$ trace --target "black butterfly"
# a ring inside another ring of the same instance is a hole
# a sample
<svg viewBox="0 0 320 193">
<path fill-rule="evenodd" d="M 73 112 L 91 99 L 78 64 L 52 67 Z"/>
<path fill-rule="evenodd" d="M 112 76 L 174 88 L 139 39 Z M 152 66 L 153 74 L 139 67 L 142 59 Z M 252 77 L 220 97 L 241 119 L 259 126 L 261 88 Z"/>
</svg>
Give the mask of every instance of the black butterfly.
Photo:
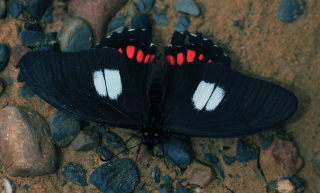
<svg viewBox="0 0 320 193">
<path fill-rule="evenodd" d="M 114 33 L 109 37 L 104 38 L 100 43 L 91 49 L 84 51 L 70 53 L 62 52 L 32 52 L 25 55 L 20 62 L 21 73 L 26 82 L 40 97 L 60 110 L 85 120 L 126 128 L 138 130 L 143 134 L 143 143 L 150 149 L 157 145 L 160 134 L 181 134 L 190 136 L 219 138 L 224 137 L 238 137 L 252 134 L 273 128 L 283 123 L 293 115 L 297 107 L 297 99 L 294 94 L 277 85 L 241 74 L 231 68 L 231 61 L 221 48 L 199 35 L 194 35 L 187 32 L 181 33 L 175 32 L 172 38 L 171 45 L 165 48 L 166 61 L 161 67 L 153 64 L 157 50 L 151 42 L 151 35 L 148 31 L 141 29 L 129 30 L 125 28 L 121 33 Z"/>
</svg>

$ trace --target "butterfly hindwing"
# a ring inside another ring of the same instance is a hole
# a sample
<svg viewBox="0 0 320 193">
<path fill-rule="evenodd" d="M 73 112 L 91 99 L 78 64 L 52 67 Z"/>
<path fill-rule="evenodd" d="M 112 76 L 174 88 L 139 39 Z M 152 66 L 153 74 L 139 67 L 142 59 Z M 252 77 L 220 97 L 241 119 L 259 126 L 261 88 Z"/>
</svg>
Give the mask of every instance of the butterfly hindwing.
<svg viewBox="0 0 320 193">
<path fill-rule="evenodd" d="M 277 126 L 291 117 L 297 108 L 297 99 L 292 93 L 281 87 L 271 83 L 253 78 L 242 74 L 223 64 L 220 59 L 215 60 L 215 56 L 206 62 L 201 62 L 185 63 L 181 65 L 173 65 L 169 60 L 166 67 L 168 72 L 168 88 L 163 110 L 163 116 L 165 131 L 180 133 L 192 136 L 207 137 L 236 137 L 248 135 L 260 132 Z M 178 49 L 183 50 L 185 55 L 191 47 L 187 44 L 183 44 Z M 198 53 L 202 50 L 196 50 Z"/>
<path fill-rule="evenodd" d="M 102 48 L 100 49 L 93 49 L 80 52 L 69 53 L 59 52 L 32 52 L 25 55 L 20 62 L 21 72 L 27 84 L 42 98 L 55 107 L 82 119 L 116 126 L 127 127 L 134 129 L 143 125 L 147 106 L 147 100 L 144 96 L 145 90 L 136 85 L 145 85 L 147 80 L 141 82 L 141 79 L 136 79 L 139 75 L 136 69 L 142 70 L 146 77 L 151 68 L 151 64 L 142 64 L 127 63 L 122 54 L 112 48 Z"/>
</svg>

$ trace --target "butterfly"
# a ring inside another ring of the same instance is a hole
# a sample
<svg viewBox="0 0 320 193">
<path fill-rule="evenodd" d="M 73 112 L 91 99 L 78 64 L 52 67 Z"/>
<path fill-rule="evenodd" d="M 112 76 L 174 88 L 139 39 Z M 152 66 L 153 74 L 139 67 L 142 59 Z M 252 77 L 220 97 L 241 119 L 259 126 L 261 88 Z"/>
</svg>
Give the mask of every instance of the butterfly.
<svg viewBox="0 0 320 193">
<path fill-rule="evenodd" d="M 23 56 L 20 62 L 20 68 L 21 74 L 26 83 L 43 99 L 55 107 L 80 119 L 139 131 L 142 135 L 144 144 L 151 150 L 158 143 L 161 135 L 181 134 L 188 136 L 216 138 L 239 137 L 253 134 L 277 127 L 293 116 L 297 108 L 298 101 L 295 95 L 286 89 L 271 83 L 244 75 L 231 68 L 231 61 L 221 48 L 208 39 L 203 38 L 202 34 L 196 35 L 186 32 L 175 32 L 172 37 L 171 44 L 165 48 L 165 62 L 161 65 L 154 65 L 158 48 L 151 42 L 151 33 L 143 29 L 125 29 L 121 32 L 115 32 L 90 49 L 78 52 L 55 52 L 51 51 L 31 52 Z"/>
</svg>

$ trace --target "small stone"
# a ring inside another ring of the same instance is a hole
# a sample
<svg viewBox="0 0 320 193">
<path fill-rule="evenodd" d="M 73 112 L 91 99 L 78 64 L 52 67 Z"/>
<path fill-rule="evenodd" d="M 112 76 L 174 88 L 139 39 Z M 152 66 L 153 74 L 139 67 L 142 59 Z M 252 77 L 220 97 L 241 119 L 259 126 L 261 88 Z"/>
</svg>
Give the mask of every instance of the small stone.
<svg viewBox="0 0 320 193">
<path fill-rule="evenodd" d="M 138 8 L 141 12 L 145 11 L 146 8 L 144 3 L 143 0 L 138 0 L 137 5 Z"/>
<path fill-rule="evenodd" d="M 269 148 L 273 141 L 273 137 L 265 137 L 262 135 L 260 136 L 261 142 L 261 144 L 260 142 L 262 150 L 265 150 Z"/>
<path fill-rule="evenodd" d="M 18 92 L 20 95 L 21 96 L 25 98 L 33 97 L 35 94 L 33 90 L 26 84 L 24 84 L 18 91 Z"/>
<path fill-rule="evenodd" d="M 195 16 L 199 16 L 200 14 L 200 10 L 196 3 L 195 4 L 194 0 L 175 0 L 173 1 L 174 7 L 177 11 Z"/>
<path fill-rule="evenodd" d="M 137 159 L 138 163 L 150 164 L 148 165 L 150 165 L 154 158 L 148 151 L 143 150 L 143 151 L 140 152 Z"/>
<path fill-rule="evenodd" d="M 125 17 L 115 18 L 115 19 L 111 21 L 110 26 L 111 29 L 115 29 L 121 27 L 123 27 L 125 25 L 126 17 L 124 16 Z"/>
<path fill-rule="evenodd" d="M 121 149 L 118 151 L 121 151 L 125 149 L 126 149 L 125 143 L 123 141 L 118 135 L 112 132 L 108 131 L 109 132 L 104 132 L 102 135 L 102 139 L 104 142 L 104 144 L 106 144 L 115 149 Z"/>
<path fill-rule="evenodd" d="M 95 170 L 90 177 L 90 182 L 103 192 L 133 192 L 138 183 L 138 172 L 136 164 L 131 160 L 127 158 L 122 159 L 115 160 L 102 165 Z"/>
<path fill-rule="evenodd" d="M 193 193 L 193 191 L 186 189 L 184 186 L 183 187 L 179 181 L 177 184 L 177 190 L 179 190 L 175 193 Z"/>
<path fill-rule="evenodd" d="M 7 67 L 10 57 L 10 51 L 7 45 L 5 44 L 0 43 L 0 72 L 1 72 Z"/>
<path fill-rule="evenodd" d="M 58 39 L 59 39 L 61 51 L 66 52 L 75 52 L 89 49 L 90 48 L 92 44 L 93 36 L 90 28 L 85 21 L 79 18 L 72 18 L 70 19 L 65 21 L 59 33 Z"/>
<path fill-rule="evenodd" d="M 112 151 L 110 150 L 109 149 L 107 146 L 99 146 L 96 150 L 96 151 L 99 155 L 104 157 L 104 159 L 108 160 L 112 158 L 114 155 Z"/>
<path fill-rule="evenodd" d="M 304 191 L 305 187 L 303 180 L 297 177 L 290 177 L 288 178 L 283 178 L 273 181 L 272 181 L 268 184 L 269 186 L 270 192 L 287 193 L 301 193 Z"/>
<path fill-rule="evenodd" d="M 53 21 L 53 14 L 54 8 L 53 6 L 49 6 L 45 12 L 44 12 L 43 16 L 43 20 L 45 24 L 51 24 Z"/>
<path fill-rule="evenodd" d="M 45 33 L 37 31 L 23 30 L 21 34 L 21 41 L 23 46 L 34 47 L 36 47 L 40 45 L 52 44 L 56 42 L 56 39 L 57 33 L 55 32 L 45 34 Z"/>
<path fill-rule="evenodd" d="M 83 0 L 71 0 L 69 4 L 69 11 L 73 17 L 76 17 L 81 18 L 85 20 L 91 24 L 91 26 L 95 33 L 95 43 L 99 42 L 105 35 L 107 28 L 108 23 L 110 20 L 119 10 L 121 8 L 126 4 L 128 0 L 97 0 L 93 1 Z"/>
<path fill-rule="evenodd" d="M 27 177 L 51 174 L 57 171 L 58 167 L 58 163 L 55 146 L 50 137 L 50 129 L 45 119 L 39 114 L 25 107 L 20 107 L 8 106 L 0 110 L 0 161 L 8 173 L 13 177 Z"/>
<path fill-rule="evenodd" d="M 225 176 L 225 174 L 222 167 L 221 163 L 219 162 L 219 158 L 215 156 L 210 153 L 206 153 L 208 154 L 205 154 L 206 159 L 209 163 L 210 161 L 217 172 L 218 171 L 222 179 L 226 179 Z"/>
<path fill-rule="evenodd" d="M 42 45 L 32 50 L 34 51 L 60 51 L 60 45 L 57 43 L 53 44 L 47 45 Z"/>
<path fill-rule="evenodd" d="M 292 142 L 280 139 L 275 139 L 269 148 L 265 151 L 261 153 L 260 158 L 260 163 L 261 169 L 262 169 L 267 180 L 268 181 L 276 180 L 277 179 L 283 177 L 289 177 L 294 175 L 301 167 L 303 162 L 300 156 L 298 155 L 297 150 L 292 143 Z"/>
<path fill-rule="evenodd" d="M 320 151 L 316 152 L 312 160 L 313 166 L 313 167 L 319 176 L 320 176 Z"/>
<path fill-rule="evenodd" d="M 82 186 L 86 186 L 88 185 L 87 180 L 87 170 L 81 165 L 77 163 L 71 162 L 70 162 L 63 168 L 62 172 L 62 176 L 63 175 L 65 179 L 77 185 Z"/>
<path fill-rule="evenodd" d="M 226 164 L 230 166 L 231 165 L 236 161 L 236 158 L 234 157 L 229 157 L 225 155 L 223 155 L 223 159 Z"/>
<path fill-rule="evenodd" d="M 237 147 L 236 152 L 236 159 L 240 162 L 247 162 L 251 160 L 256 159 L 260 156 L 259 155 L 256 149 L 249 143 L 245 142 L 241 139 L 238 139 Z"/>
<path fill-rule="evenodd" d="M 132 18 L 131 23 L 132 28 L 136 28 L 141 27 L 139 28 L 145 29 L 151 31 L 151 26 L 152 28 L 151 21 L 148 15 L 143 13 L 140 13 L 136 15 Z"/>
<path fill-rule="evenodd" d="M 171 176 L 167 175 L 165 176 L 163 176 L 162 179 L 165 183 L 170 184 L 174 183 L 173 182 L 173 180 Z"/>
<path fill-rule="evenodd" d="M 51 124 L 52 128 L 52 134 L 51 135 L 54 142 L 60 147 L 64 147 L 68 146 L 79 133 L 80 131 L 80 120 L 77 119 L 69 115 L 62 112 L 63 111 L 58 111 L 55 115 Z"/>
<path fill-rule="evenodd" d="M 98 147 L 99 145 L 99 135 L 96 133 L 95 133 L 88 131 L 80 131 L 80 132 L 75 138 L 72 142 L 71 144 L 76 151 L 90 151 Z"/>
<path fill-rule="evenodd" d="M 306 2 L 303 0 L 282 0 L 279 8 L 277 14 L 278 12 L 278 19 L 283 22 L 286 23 L 291 23 L 295 21 L 304 13 L 304 9 L 306 8 Z"/>
<path fill-rule="evenodd" d="M 35 31 L 43 32 L 43 30 L 40 24 L 36 22 L 26 22 L 24 26 L 26 30 Z"/>
<path fill-rule="evenodd" d="M 189 147 L 187 143 L 187 142 L 181 140 L 175 137 L 171 137 L 167 136 L 161 139 L 161 143 L 158 147 L 163 150 L 164 154 L 164 155 L 169 161 L 175 165 L 176 165 L 182 169 L 186 169 L 188 165 L 192 162 L 192 158 L 190 154 Z"/>
<path fill-rule="evenodd" d="M 156 17 L 156 22 L 158 23 L 162 21 L 169 21 L 169 19 L 168 19 L 166 14 L 157 14 Z"/>
<path fill-rule="evenodd" d="M 11 58 L 11 62 L 13 66 L 17 68 L 20 60 L 22 57 L 22 56 L 31 51 L 31 49 L 30 48 L 19 45 L 15 46 L 17 47 L 12 48 L 11 54 L 12 52 Z"/>
<path fill-rule="evenodd" d="M 160 193 L 170 193 L 170 191 L 166 189 L 162 189 L 164 188 L 160 189 Z"/>
<path fill-rule="evenodd" d="M 179 19 L 180 23 L 186 27 L 190 26 L 191 21 L 189 17 L 181 16 L 179 16 Z"/>
<path fill-rule="evenodd" d="M 17 18 L 20 14 L 22 10 L 23 6 L 23 4 L 18 0 L 15 0 L 11 1 L 9 6 L 10 12 L 12 16 L 12 17 Z"/>
<path fill-rule="evenodd" d="M 196 162 L 192 162 L 194 163 L 190 165 L 186 171 L 186 179 L 189 184 L 192 184 L 197 185 L 203 187 L 207 186 L 213 179 L 215 176 L 215 175 L 211 169 L 211 168 L 202 164 Z"/>
<path fill-rule="evenodd" d="M 45 11 L 47 9 L 51 2 L 51 0 L 28 0 L 28 11 L 30 15 L 32 18 L 37 20 L 41 18 Z"/>
<path fill-rule="evenodd" d="M 155 167 L 152 172 L 152 178 L 154 178 L 155 182 L 156 183 L 160 183 L 161 173 L 160 169 L 157 167 Z"/>
<path fill-rule="evenodd" d="M 4 15 L 6 11 L 6 4 L 5 0 L 0 0 L 0 17 L 1 19 Z"/>
<path fill-rule="evenodd" d="M 182 24 L 179 22 L 174 26 L 174 30 L 180 32 L 185 32 L 186 31 L 186 27 Z"/>
</svg>

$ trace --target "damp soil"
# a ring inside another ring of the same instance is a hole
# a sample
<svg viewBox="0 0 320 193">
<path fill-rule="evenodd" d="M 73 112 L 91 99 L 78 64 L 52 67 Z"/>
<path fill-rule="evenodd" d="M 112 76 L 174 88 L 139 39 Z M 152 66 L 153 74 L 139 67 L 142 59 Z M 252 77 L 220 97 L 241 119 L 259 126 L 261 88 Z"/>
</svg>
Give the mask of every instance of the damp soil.
<svg viewBox="0 0 320 193">
<path fill-rule="evenodd" d="M 296 175 L 306 181 L 306 192 L 320 192 L 319 177 L 313 168 L 312 163 L 313 155 L 320 150 L 320 136 L 318 132 L 320 125 L 320 91 L 319 87 L 320 81 L 320 41 L 319 37 L 320 31 L 320 3 L 315 0 L 308 0 L 305 14 L 292 24 L 286 24 L 277 19 L 277 10 L 281 0 L 271 1 L 263 1 L 243 0 L 239 1 L 195 0 L 201 9 L 201 15 L 197 17 L 190 16 L 192 25 L 187 28 L 192 33 L 201 32 L 207 38 L 213 40 L 225 50 L 233 61 L 233 67 L 242 73 L 278 84 L 295 93 L 299 101 L 298 109 L 294 117 L 283 126 L 291 137 L 304 161 L 304 165 Z M 100 192 L 91 184 L 85 187 L 78 186 L 64 180 L 60 170 L 55 174 L 30 178 L 18 178 L 10 177 L 2 167 L 0 177 L 9 177 L 17 192 Z M 24 84 L 17 81 L 19 68 L 15 68 L 11 57 L 8 67 L 0 74 L 0 78 L 6 85 L 5 90 L 0 99 L 0 105 L 22 105 L 40 112 L 50 123 L 56 110 L 48 105 L 37 96 L 25 99 L 18 94 L 19 88 Z M 150 166 L 138 163 L 141 176 L 140 181 L 144 183 L 144 191 L 156 192 L 159 188 L 159 184 L 155 183 L 151 175 L 153 167 L 158 166 L 164 175 L 172 175 L 176 181 L 184 178 L 178 167 L 166 166 L 163 160 L 155 159 Z M 153 24 L 153 41 L 158 46 L 159 50 L 170 43 L 174 25 L 178 22 L 178 16 L 183 15 L 174 10 L 172 2 L 168 0 L 156 1 L 155 6 L 170 5 L 165 12 L 170 21 L 168 27 L 163 27 Z M 252 192 L 249 190 L 259 190 L 259 186 L 266 186 L 260 181 L 256 181 L 255 176 L 242 176 L 242 180 L 237 182 L 230 179 L 223 181 L 215 180 L 200 192 L 228 192 L 224 187 L 233 183 L 233 192 Z M 99 160 L 99 156 L 94 151 L 84 152 L 77 152 L 70 146 L 62 149 L 61 165 L 65 165 L 72 161 L 82 164 L 87 170 L 90 175 L 96 167 L 104 163 Z M 0 19 L 0 42 L 5 43 L 13 48 L 21 44 L 19 36 L 25 22 L 24 18 L 15 19 L 9 16 Z M 192 138 L 192 151 L 196 160 L 205 163 L 205 158 L 201 154 L 203 145 L 212 143 L 212 139 Z M 132 135 L 132 131 L 118 128 L 113 130 L 121 136 L 124 140 Z M 234 144 L 234 139 L 218 139 L 215 144 Z M 136 155 L 136 149 L 132 149 L 129 154 L 123 154 L 118 157 L 129 157 L 134 159 Z M 118 14 L 127 12 L 132 1 L 129 1 L 119 12 Z M 241 166 L 235 163 L 232 168 L 241 170 Z M 61 24 L 57 23 L 49 31 L 59 28 Z M 235 155 L 235 148 L 231 148 L 229 155 Z M 244 187 L 240 182 L 246 182 L 249 187 Z M 259 139 L 255 136 L 251 136 L 253 142 Z M 155 15 L 150 13 L 151 18 L 155 20 Z M 239 22 L 238 26 L 234 26 L 234 21 Z M 223 169 L 228 170 L 226 165 Z M 160 57 L 156 60 L 161 61 Z"/>
</svg>

